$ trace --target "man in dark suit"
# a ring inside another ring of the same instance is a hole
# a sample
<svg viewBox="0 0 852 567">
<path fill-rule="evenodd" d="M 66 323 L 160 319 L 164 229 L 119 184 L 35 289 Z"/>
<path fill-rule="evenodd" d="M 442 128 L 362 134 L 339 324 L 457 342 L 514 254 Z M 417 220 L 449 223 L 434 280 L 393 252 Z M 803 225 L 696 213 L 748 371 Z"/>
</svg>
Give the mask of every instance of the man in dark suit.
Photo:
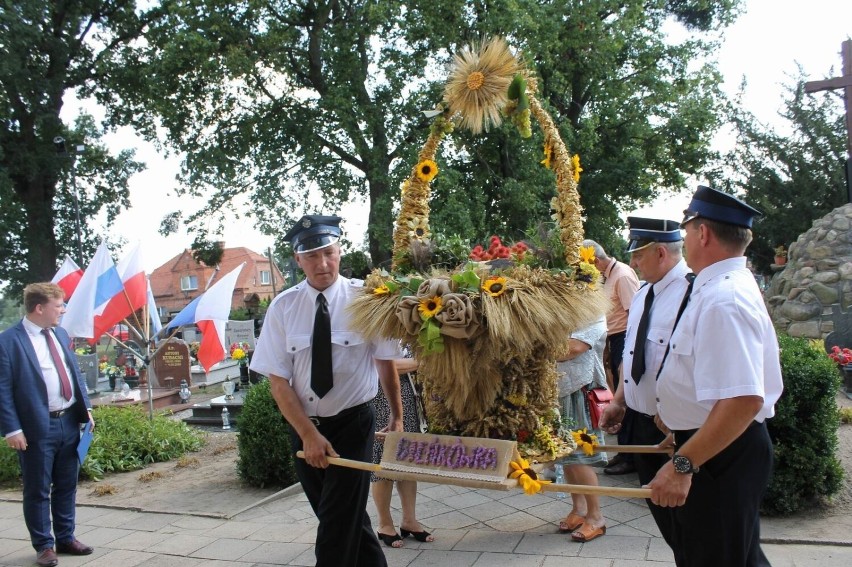
<svg viewBox="0 0 852 567">
<path fill-rule="evenodd" d="M 0 334 L 0 431 L 9 447 L 18 451 L 23 481 L 23 511 L 32 544 L 37 552 L 37 564 L 42 567 L 58 565 L 57 552 L 75 555 L 89 555 L 94 549 L 83 544 L 74 537 L 76 488 L 79 468 L 77 449 L 80 437 L 80 423 L 93 422 L 85 382 L 79 370 L 68 334 L 57 325 L 64 311 L 64 290 L 52 283 L 29 284 L 24 290 L 25 317 L 19 323 Z M 55 537 L 51 533 L 51 515 Z"/>
</svg>

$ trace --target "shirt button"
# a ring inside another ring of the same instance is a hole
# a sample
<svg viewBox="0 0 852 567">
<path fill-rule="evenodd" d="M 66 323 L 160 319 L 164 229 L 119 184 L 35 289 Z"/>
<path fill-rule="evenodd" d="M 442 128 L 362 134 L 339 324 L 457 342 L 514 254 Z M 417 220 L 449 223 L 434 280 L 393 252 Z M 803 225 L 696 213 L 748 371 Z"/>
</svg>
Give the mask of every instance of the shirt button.
<svg viewBox="0 0 852 567">
<path fill-rule="evenodd" d="M 295 351 L 296 349 L 295 347 L 291 347 L 291 351 Z"/>
<path fill-rule="evenodd" d="M 629 351 L 629 354 L 632 355 L 634 354 L 634 351 Z"/>
<path fill-rule="evenodd" d="M 661 400 L 658 398 L 656 398 L 656 401 L 658 402 Z"/>
<path fill-rule="evenodd" d="M 663 344 L 664 341 L 661 339 L 659 341 L 660 344 Z"/>
<path fill-rule="evenodd" d="M 309 397 L 309 401 L 312 401 L 310 402 L 314 401 L 314 398 L 313 397 Z"/>
<path fill-rule="evenodd" d="M 344 341 L 344 345 L 348 345 L 349 343 L 349 341 Z"/>
<path fill-rule="evenodd" d="M 627 384 L 628 382 L 627 378 L 626 380 L 625 378 L 624 383 Z"/>
</svg>

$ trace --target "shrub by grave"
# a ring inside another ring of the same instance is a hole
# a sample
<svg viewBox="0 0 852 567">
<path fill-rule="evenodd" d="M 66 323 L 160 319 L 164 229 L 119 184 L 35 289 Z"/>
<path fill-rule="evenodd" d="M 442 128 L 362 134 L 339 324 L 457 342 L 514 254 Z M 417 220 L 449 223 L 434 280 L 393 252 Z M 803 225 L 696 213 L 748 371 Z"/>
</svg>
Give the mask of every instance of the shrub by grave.
<svg viewBox="0 0 852 567">
<path fill-rule="evenodd" d="M 190 451 L 197 451 L 204 443 L 200 432 L 162 414 L 156 415 L 149 421 L 147 411 L 138 406 L 124 407 L 101 406 L 92 409 L 96 425 L 94 439 L 81 471 L 83 477 L 97 480 L 102 478 L 105 473 L 138 470 L 151 463 L 166 461 L 177 458 Z M 16 481 L 21 475 L 17 454 L 4 443 L 0 451 L 0 482 Z"/>
<path fill-rule="evenodd" d="M 265 487 L 269 486 L 286 487 L 296 483 L 296 478 L 290 441 L 290 427 L 280 412 L 272 396 L 268 380 L 263 380 L 248 391 L 240 415 L 238 444 L 239 456 L 237 464 L 238 475 L 251 486 Z"/>
<path fill-rule="evenodd" d="M 808 341 L 781 334 L 779 338 L 784 391 L 776 407 L 776 416 L 767 422 L 775 453 L 775 466 L 773 475 L 762 505 L 762 512 L 771 515 L 784 515 L 791 514 L 838 493 L 842 485 L 843 470 L 837 457 L 839 416 L 836 400 L 836 395 L 841 379 L 834 362 L 829 359 L 824 351 L 814 348 Z"/>
</svg>

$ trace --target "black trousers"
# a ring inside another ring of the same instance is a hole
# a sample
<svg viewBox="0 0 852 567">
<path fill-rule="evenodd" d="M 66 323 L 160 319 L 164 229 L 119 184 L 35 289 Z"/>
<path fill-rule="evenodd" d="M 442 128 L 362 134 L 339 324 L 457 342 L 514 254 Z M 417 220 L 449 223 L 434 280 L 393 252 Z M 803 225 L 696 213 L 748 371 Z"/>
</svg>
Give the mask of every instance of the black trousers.
<svg viewBox="0 0 852 567">
<path fill-rule="evenodd" d="M 703 465 L 698 473 L 693 475 L 692 484 L 685 505 L 673 509 L 673 547 L 676 563 L 679 567 L 762 567 L 771 565 L 760 547 L 759 507 L 770 478 L 773 460 L 773 447 L 764 423 L 753 422 L 742 435 L 721 452 Z M 674 431 L 677 444 L 682 447 L 694 431 Z"/>
<path fill-rule="evenodd" d="M 318 567 L 386 567 L 387 563 L 366 511 L 366 505 L 370 483 L 370 472 L 332 465 L 325 469 L 316 468 L 307 464 L 304 459 L 295 458 L 295 470 L 311 506 L 319 521 L 315 550 Z M 366 403 L 356 411 L 337 419 L 324 419 L 317 428 L 341 457 L 371 463 L 375 426 L 375 416 L 372 404 Z M 302 440 L 293 431 L 292 444 L 294 452 L 302 449 Z"/>
<path fill-rule="evenodd" d="M 625 344 L 626 331 L 621 332 L 612 334 L 607 337 L 607 344 L 609 351 L 608 363 L 612 376 L 614 389 L 613 394 L 620 388 L 624 387 L 618 371 L 623 359 L 623 352 Z M 627 406 L 622 422 L 622 426 L 617 435 L 618 443 L 621 445 L 639 444 L 633 437 L 634 410 Z M 618 458 L 623 461 L 628 462 L 635 462 L 634 454 L 630 453 L 619 453 Z"/>
<path fill-rule="evenodd" d="M 640 412 L 633 411 L 633 435 L 634 443 L 638 445 L 655 445 L 663 441 L 665 436 L 657 427 L 652 417 Z M 659 470 L 670 458 L 665 454 L 634 454 L 634 461 L 640 485 L 647 485 L 656 475 Z M 652 503 L 650 499 L 645 500 L 663 537 L 670 547 L 673 547 L 672 533 L 673 513 L 672 509 L 658 506 Z"/>
</svg>

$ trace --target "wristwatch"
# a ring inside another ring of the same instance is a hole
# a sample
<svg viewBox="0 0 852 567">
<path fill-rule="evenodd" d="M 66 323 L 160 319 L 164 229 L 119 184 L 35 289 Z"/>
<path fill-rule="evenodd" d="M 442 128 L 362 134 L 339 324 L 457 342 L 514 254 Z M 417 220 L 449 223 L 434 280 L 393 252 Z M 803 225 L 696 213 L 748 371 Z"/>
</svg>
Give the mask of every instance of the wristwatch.
<svg viewBox="0 0 852 567">
<path fill-rule="evenodd" d="M 683 455 L 675 454 L 672 460 L 675 472 L 681 474 L 691 474 L 699 472 L 699 467 L 695 467 L 689 458 Z"/>
</svg>

